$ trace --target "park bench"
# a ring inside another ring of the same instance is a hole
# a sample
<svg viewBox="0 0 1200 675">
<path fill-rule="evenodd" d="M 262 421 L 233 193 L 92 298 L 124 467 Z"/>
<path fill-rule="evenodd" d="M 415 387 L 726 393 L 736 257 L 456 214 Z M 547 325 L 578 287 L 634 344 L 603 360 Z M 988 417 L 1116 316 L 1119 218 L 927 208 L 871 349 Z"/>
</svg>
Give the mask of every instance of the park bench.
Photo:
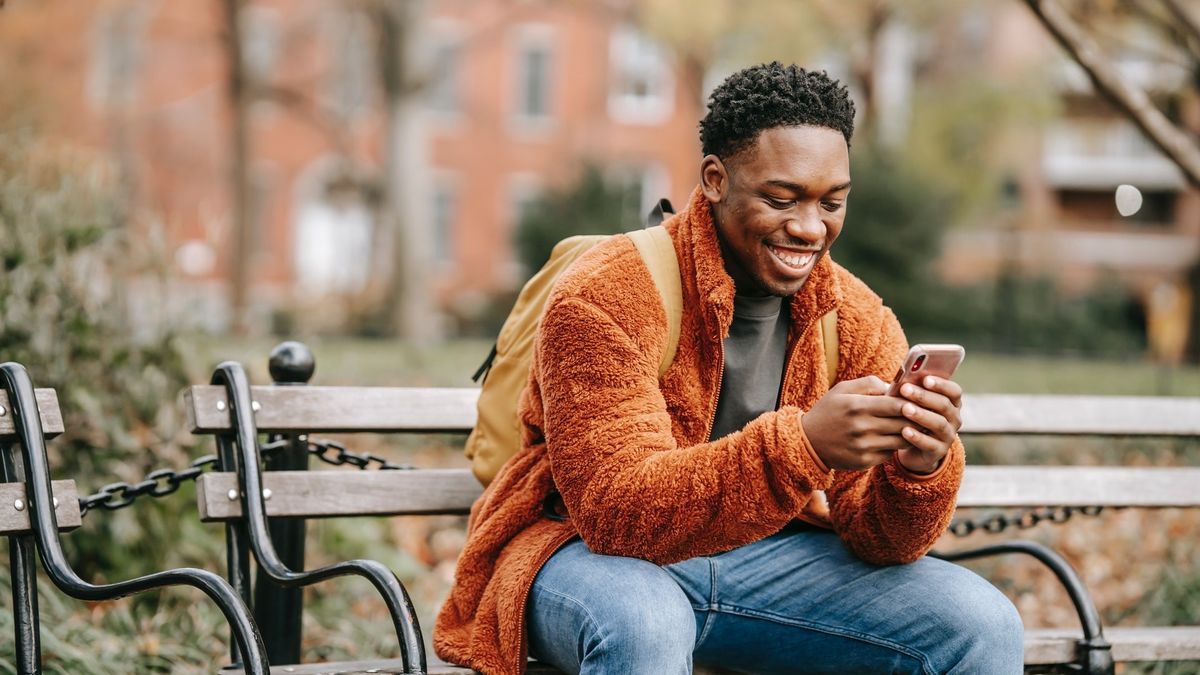
<svg viewBox="0 0 1200 675">
<path fill-rule="evenodd" d="M 15 634 L 14 639 L 17 673 L 28 675 L 42 672 L 35 552 L 41 558 L 44 572 L 58 589 L 72 598 L 89 601 L 110 600 L 151 589 L 182 585 L 199 588 L 217 604 L 232 628 L 234 648 L 248 672 L 264 675 L 268 672 L 264 643 L 248 609 L 228 582 L 211 571 L 185 568 L 168 570 L 125 581 L 96 585 L 79 578 L 65 557 L 59 533 L 81 526 L 81 510 L 74 480 L 51 481 L 45 442 L 65 430 L 54 389 L 36 389 L 22 365 L 8 362 L 0 365 L 0 532 L 8 538 Z"/>
<path fill-rule="evenodd" d="M 192 433 L 214 435 L 226 453 L 232 438 L 243 444 L 241 470 L 207 473 L 197 480 L 197 499 L 202 520 L 221 522 L 234 529 L 271 518 L 273 524 L 289 523 L 295 528 L 284 536 L 303 541 L 303 519 L 354 516 L 466 514 L 482 489 L 467 469 L 423 469 L 392 471 L 308 471 L 304 449 L 310 434 L 361 432 L 384 433 L 468 433 L 475 421 L 477 389 L 305 386 L 315 367 L 306 347 L 287 342 L 272 353 L 271 368 L 275 386 L 250 386 L 238 364 L 227 363 L 218 368 L 217 385 L 193 386 L 184 395 Z M 1200 468 L 1044 466 L 968 466 L 959 498 L 959 508 L 1200 507 Z M 1017 434 L 1200 437 L 1200 398 L 986 395 L 967 395 L 963 431 L 970 449 L 972 434 Z M 1028 629 L 1025 652 L 1027 671 L 1113 673 L 1113 662 L 1200 660 L 1200 626 L 1125 628 L 1102 628 L 1096 607 L 1072 567 L 1057 553 L 1032 541 L 1015 541 L 942 556 L 956 560 L 998 553 L 1030 554 L 1050 567 L 1066 587 L 1080 620 L 1080 630 Z M 414 672 L 423 664 L 419 636 L 405 647 L 406 659 L 284 667 L 287 673 L 323 673 Z M 264 613 L 261 603 L 255 610 L 270 650 L 283 641 L 289 643 L 285 663 L 298 657 L 298 618 Z M 259 472 L 258 448 L 262 434 L 275 446 L 291 444 L 298 453 L 285 460 L 277 455 L 266 461 L 266 472 Z M 470 670 L 431 663 L 429 672 L 466 675 Z M 278 612 L 285 604 L 268 599 L 270 612 Z M 296 625 L 281 636 L 271 626 Z M 288 611 L 299 613 L 298 600 L 293 600 Z M 302 568 L 302 553 L 289 564 Z M 236 531 L 229 541 L 244 546 Z M 361 457 L 354 464 L 381 460 Z"/>
</svg>

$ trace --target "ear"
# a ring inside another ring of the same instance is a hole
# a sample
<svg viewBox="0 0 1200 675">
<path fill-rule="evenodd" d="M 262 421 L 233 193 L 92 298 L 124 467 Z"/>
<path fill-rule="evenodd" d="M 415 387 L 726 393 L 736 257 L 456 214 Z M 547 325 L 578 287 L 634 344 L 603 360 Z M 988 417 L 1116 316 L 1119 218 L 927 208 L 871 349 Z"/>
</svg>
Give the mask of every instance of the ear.
<svg viewBox="0 0 1200 675">
<path fill-rule="evenodd" d="M 709 202 L 715 204 L 722 201 L 729 188 L 729 176 L 725 165 L 720 158 L 710 153 L 702 159 L 701 167 L 701 188 L 704 195 Z"/>
</svg>

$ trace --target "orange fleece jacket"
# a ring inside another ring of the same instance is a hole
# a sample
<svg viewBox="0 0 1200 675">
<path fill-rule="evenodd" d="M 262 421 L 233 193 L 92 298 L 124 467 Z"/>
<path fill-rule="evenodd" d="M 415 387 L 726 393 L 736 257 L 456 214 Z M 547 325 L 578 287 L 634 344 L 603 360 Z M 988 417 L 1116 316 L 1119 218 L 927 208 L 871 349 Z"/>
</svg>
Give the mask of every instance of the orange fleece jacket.
<svg viewBox="0 0 1200 675">
<path fill-rule="evenodd" d="M 629 238 L 615 236 L 585 253 L 558 281 L 544 310 L 530 376 L 519 406 L 524 444 L 474 505 L 453 588 L 437 619 L 434 644 L 438 655 L 490 675 L 519 675 L 527 658 L 524 612 L 528 591 L 541 565 L 565 542 L 578 535 L 597 553 L 638 557 L 661 564 L 722 552 L 770 536 L 796 517 L 827 523 L 859 557 L 876 564 L 911 563 L 929 550 L 950 521 L 965 461 L 961 443 L 956 442 L 940 468 L 932 475 L 912 475 L 893 458 L 867 471 L 828 471 L 808 443 L 799 418 L 830 388 L 816 325 L 822 314 L 838 309 L 839 380 L 875 375 L 888 380 L 896 371 L 908 348 L 894 314 L 857 278 L 824 256 L 791 304 L 791 329 L 779 410 L 762 414 L 737 433 L 709 442 L 723 367 L 723 341 L 732 322 L 734 286 L 724 267 L 708 203 L 697 188 L 685 210 L 667 222 L 680 264 L 684 312 L 676 359 L 660 381 L 657 369 L 667 334 L 666 314 L 649 273 Z M 571 518 L 563 523 L 543 517 L 542 500 L 558 489 Z M 813 499 L 815 490 L 826 490 L 828 512 Z"/>
</svg>

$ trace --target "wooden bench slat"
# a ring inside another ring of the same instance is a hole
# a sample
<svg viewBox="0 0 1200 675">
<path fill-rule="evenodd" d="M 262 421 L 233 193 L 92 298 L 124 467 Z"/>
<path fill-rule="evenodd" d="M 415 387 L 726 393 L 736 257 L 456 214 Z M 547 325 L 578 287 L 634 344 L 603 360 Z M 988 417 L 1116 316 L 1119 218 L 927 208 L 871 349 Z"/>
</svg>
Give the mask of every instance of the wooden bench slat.
<svg viewBox="0 0 1200 675">
<path fill-rule="evenodd" d="M 467 432 L 475 425 L 478 389 L 302 386 L 290 387 L 254 386 L 251 394 L 261 407 L 254 417 L 261 432 L 307 432 L 326 433 L 342 431 L 378 432 Z M 230 430 L 225 388 L 206 384 L 185 389 L 184 401 L 192 433 L 212 433 Z"/>
<path fill-rule="evenodd" d="M 466 513 L 474 501 L 482 492 L 482 488 L 469 471 L 454 469 L 429 469 L 408 471 L 281 471 L 264 473 L 264 489 L 271 490 L 271 496 L 265 503 L 268 516 L 299 517 L 332 517 L 337 516 Z M 205 521 L 224 520 L 240 517 L 242 513 L 240 500 L 230 500 L 229 493 L 238 489 L 235 473 L 207 473 L 197 479 L 197 498 L 201 519 Z"/>
<path fill-rule="evenodd" d="M 1033 466 L 967 466 L 959 496 L 958 507 L 1082 506 L 1096 504 L 1110 506 L 1150 507 L 1200 507 L 1200 468 L 1193 467 Z"/>
<path fill-rule="evenodd" d="M 35 389 L 35 396 L 38 406 L 45 438 L 50 438 L 63 433 L 64 429 L 61 412 L 55 390 L 48 388 Z M 15 439 L 15 429 L 12 408 L 6 391 L 0 391 L 0 407 L 4 412 L 0 417 L 0 441 L 11 441 Z"/>
<path fill-rule="evenodd" d="M 977 394 L 964 396 L 962 433 L 1114 435 L 1200 436 L 1200 397 L 1073 396 L 1053 395 L 1010 395 Z"/>
<path fill-rule="evenodd" d="M 1175 660 L 1200 660 L 1200 627 L 1187 626 L 1183 627 L 1112 627 L 1103 629 L 1105 637 L 1113 646 L 1112 653 L 1116 662 Z M 1075 642 L 1081 638 L 1081 632 L 1062 629 L 1033 629 L 1026 631 L 1025 644 L 1025 663 L 1029 665 L 1043 665 L 1069 662 L 1074 658 Z"/>
<path fill-rule="evenodd" d="M 255 418 L 261 432 L 294 432 L 375 431 L 380 432 L 435 431 L 467 432 L 475 425 L 478 388 L 312 387 L 255 386 L 251 391 L 261 407 Z M 972 394 L 964 396 L 964 433 L 1200 436 L 1200 397 L 1185 398 L 1153 397 Z M 193 433 L 211 433 L 229 430 L 229 412 L 218 408 L 227 399 L 223 387 L 208 385 L 190 387 L 185 393 L 185 403 Z"/>
<path fill-rule="evenodd" d="M 26 534 L 31 530 L 25 485 L 21 483 L 0 483 L 0 535 Z M 81 526 L 81 517 L 76 486 L 74 480 L 55 480 L 51 485 L 53 494 L 58 500 L 58 506 L 54 509 L 60 530 L 70 530 Z M 19 498 L 25 506 L 20 510 L 15 509 L 15 503 Z"/>
<path fill-rule="evenodd" d="M 1050 467 L 979 467 L 967 467 L 958 507 L 1011 507 L 1100 505 L 1142 507 L 1200 507 L 1200 468 Z M 469 471 L 464 469 L 432 469 L 408 471 L 285 471 L 264 473 L 264 486 L 273 494 L 266 504 L 268 516 L 299 517 L 465 513 L 483 490 Z M 228 499 L 228 491 L 238 489 L 235 473 L 207 473 L 197 480 L 197 497 L 202 519 L 208 521 L 241 517 L 241 501 Z"/>
</svg>

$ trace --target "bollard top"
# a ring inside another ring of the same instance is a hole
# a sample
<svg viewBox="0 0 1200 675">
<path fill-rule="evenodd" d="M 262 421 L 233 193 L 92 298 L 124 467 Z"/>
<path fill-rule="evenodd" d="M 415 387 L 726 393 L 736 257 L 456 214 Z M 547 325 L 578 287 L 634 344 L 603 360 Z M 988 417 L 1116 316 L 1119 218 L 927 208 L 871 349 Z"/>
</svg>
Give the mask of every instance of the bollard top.
<svg viewBox="0 0 1200 675">
<path fill-rule="evenodd" d="M 315 370 L 315 359 L 311 350 L 303 343 L 296 341 L 285 341 L 276 346 L 271 352 L 269 359 L 269 371 L 273 381 L 278 384 L 300 384 L 307 383 L 311 378 Z"/>
</svg>

